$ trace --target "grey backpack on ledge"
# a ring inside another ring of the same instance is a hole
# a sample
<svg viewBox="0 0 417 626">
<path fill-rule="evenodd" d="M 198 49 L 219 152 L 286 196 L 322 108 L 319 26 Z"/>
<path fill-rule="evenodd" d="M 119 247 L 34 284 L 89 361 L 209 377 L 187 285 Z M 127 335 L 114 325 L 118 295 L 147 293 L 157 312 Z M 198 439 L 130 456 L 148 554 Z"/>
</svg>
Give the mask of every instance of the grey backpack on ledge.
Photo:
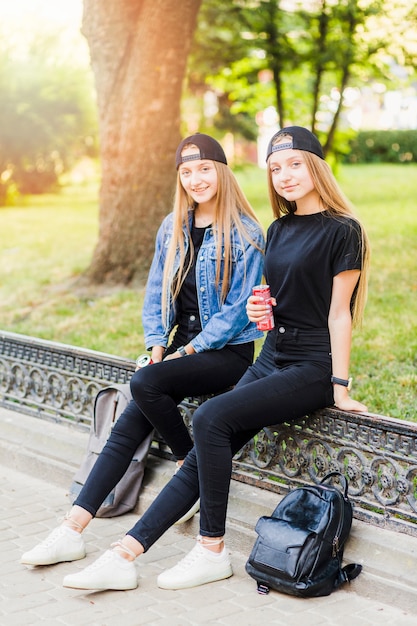
<svg viewBox="0 0 417 626">
<path fill-rule="evenodd" d="M 72 503 L 76 499 L 107 440 L 115 423 L 132 399 L 129 382 L 125 384 L 115 384 L 99 391 L 95 400 L 93 418 L 91 425 L 86 453 L 79 469 L 76 473 L 70 488 L 69 496 Z M 147 457 L 153 436 L 153 430 L 138 447 L 127 470 L 124 475 L 107 497 L 97 512 L 96 517 L 115 517 L 131 511 L 136 505 L 143 480 Z"/>
</svg>

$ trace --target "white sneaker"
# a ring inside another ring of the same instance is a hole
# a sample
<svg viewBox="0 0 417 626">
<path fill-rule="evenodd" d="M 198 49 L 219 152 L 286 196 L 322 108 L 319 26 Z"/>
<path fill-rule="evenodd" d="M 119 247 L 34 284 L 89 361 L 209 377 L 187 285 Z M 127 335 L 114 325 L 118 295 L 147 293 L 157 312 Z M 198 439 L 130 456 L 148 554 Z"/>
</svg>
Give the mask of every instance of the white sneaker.
<svg viewBox="0 0 417 626">
<path fill-rule="evenodd" d="M 160 588 L 167 589 L 183 589 L 193 587 L 228 578 L 233 574 L 232 568 L 226 548 L 218 554 L 202 547 L 200 543 L 197 543 L 190 553 L 185 557 L 174 567 L 162 573 L 158 576 L 157 583 Z"/>
<path fill-rule="evenodd" d="M 107 550 L 105 553 L 90 565 L 80 572 L 66 576 L 63 581 L 63 586 L 77 589 L 98 590 L 127 590 L 137 588 L 138 584 L 136 569 L 135 565 L 133 561 L 129 561 L 124 558 L 114 550 Z"/>
<path fill-rule="evenodd" d="M 199 511 L 200 507 L 200 499 L 198 499 L 194 505 L 189 509 L 189 511 L 184 514 L 180 519 L 175 522 L 175 525 L 179 525 L 184 523 L 193 517 Z M 180 470 L 181 466 L 177 462 L 176 471 L 175 469 L 174 475 Z"/>
<path fill-rule="evenodd" d="M 66 526 L 62 525 L 53 530 L 46 539 L 29 551 L 23 554 L 20 560 L 21 563 L 31 565 L 49 565 L 61 562 L 78 560 L 84 558 L 86 554 L 84 541 L 81 534 Z"/>
</svg>

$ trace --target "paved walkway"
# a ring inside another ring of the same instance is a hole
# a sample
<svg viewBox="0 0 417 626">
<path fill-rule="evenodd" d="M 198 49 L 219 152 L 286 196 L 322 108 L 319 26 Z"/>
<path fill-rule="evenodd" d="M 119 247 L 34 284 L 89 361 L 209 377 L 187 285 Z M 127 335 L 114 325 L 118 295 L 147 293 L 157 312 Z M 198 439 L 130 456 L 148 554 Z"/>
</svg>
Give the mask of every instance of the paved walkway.
<svg viewBox="0 0 417 626">
<path fill-rule="evenodd" d="M 128 515 L 109 520 L 95 519 L 85 533 L 88 553 L 86 560 L 52 566 L 32 568 L 19 564 L 20 554 L 45 537 L 69 507 L 64 489 L 0 464 L 1 511 L 0 516 L 0 556 L 1 562 L 0 589 L 0 626 L 34 625 L 41 624 L 79 626 L 138 626 L 144 624 L 178 626 L 206 624 L 253 626 L 347 625 L 416 626 L 417 615 L 355 594 L 355 586 L 360 584 L 360 577 L 347 588 L 343 588 L 328 597 L 313 599 L 299 599 L 273 592 L 266 596 L 257 595 L 255 583 L 244 571 L 246 556 L 234 551 L 232 557 L 235 574 L 231 579 L 193 589 L 178 591 L 160 590 L 156 585 L 156 577 L 160 571 L 174 564 L 193 547 L 193 540 L 174 529 L 170 530 L 149 552 L 138 560 L 139 588 L 132 591 L 85 592 L 62 588 L 63 576 L 88 564 L 131 526 L 136 516 Z"/>
</svg>

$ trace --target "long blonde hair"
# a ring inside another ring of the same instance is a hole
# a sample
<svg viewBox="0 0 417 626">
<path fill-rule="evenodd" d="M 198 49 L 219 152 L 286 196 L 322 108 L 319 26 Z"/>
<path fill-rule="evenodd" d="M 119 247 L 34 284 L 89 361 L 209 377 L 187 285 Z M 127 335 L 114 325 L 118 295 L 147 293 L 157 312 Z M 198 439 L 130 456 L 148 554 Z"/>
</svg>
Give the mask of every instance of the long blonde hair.
<svg viewBox="0 0 417 626">
<path fill-rule="evenodd" d="M 303 155 L 315 188 L 319 195 L 324 208 L 330 216 L 335 218 L 343 216 L 347 216 L 353 219 L 360 225 L 362 266 L 359 280 L 352 299 L 352 317 L 354 325 L 360 325 L 362 319 L 367 297 L 367 293 L 370 259 L 370 245 L 365 229 L 355 214 L 353 207 L 348 199 L 340 188 L 327 162 L 314 154 L 303 150 Z M 286 214 L 296 212 L 296 202 L 288 201 L 277 193 L 273 186 L 271 170 L 267 167 L 269 196 L 274 215 L 278 218 Z M 277 143 L 282 139 L 283 135 L 278 138 Z"/>
<path fill-rule="evenodd" d="M 212 161 L 217 172 L 218 182 L 215 209 L 215 215 L 212 225 L 216 243 L 216 276 L 215 283 L 217 288 L 222 282 L 220 297 L 220 302 L 224 302 L 229 291 L 233 260 L 231 234 L 236 227 L 240 243 L 245 240 L 259 249 L 263 249 L 253 239 L 242 221 L 242 216 L 246 216 L 259 225 L 263 229 L 254 211 L 229 167 L 223 163 Z M 174 218 L 172 236 L 167 251 L 164 268 L 162 290 L 162 311 L 164 325 L 169 326 L 167 317 L 169 308 L 168 293 L 174 303 L 180 292 L 182 285 L 194 259 L 194 250 L 191 238 L 189 212 L 196 208 L 194 201 L 185 191 L 178 173 L 173 211 Z M 179 254 L 179 269 L 174 273 L 173 268 L 178 250 Z M 186 246 L 186 238 L 188 239 L 189 255 L 187 261 Z"/>
</svg>

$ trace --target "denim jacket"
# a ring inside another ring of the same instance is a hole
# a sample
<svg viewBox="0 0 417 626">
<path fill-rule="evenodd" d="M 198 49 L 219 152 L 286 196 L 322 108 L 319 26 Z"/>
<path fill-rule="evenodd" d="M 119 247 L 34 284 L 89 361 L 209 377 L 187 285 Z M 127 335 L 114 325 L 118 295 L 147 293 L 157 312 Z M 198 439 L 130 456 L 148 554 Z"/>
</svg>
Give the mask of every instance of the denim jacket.
<svg viewBox="0 0 417 626">
<path fill-rule="evenodd" d="M 229 291 L 225 300 L 221 305 L 221 281 L 216 289 L 215 281 L 216 261 L 216 244 L 212 228 L 206 229 L 203 242 L 197 256 L 195 265 L 197 297 L 202 330 L 191 342 L 195 351 L 200 352 L 221 348 L 228 344 L 234 345 L 249 342 L 263 336 L 262 332 L 257 330 L 256 324 L 249 322 L 246 311 L 246 302 L 252 291 L 252 287 L 262 281 L 264 238 L 260 227 L 246 216 L 242 216 L 242 222 L 252 238 L 262 250 L 257 249 L 245 239 L 241 242 L 236 229 L 231 232 L 233 263 Z M 142 316 L 146 346 L 148 350 L 157 345 L 167 347 L 171 330 L 175 325 L 175 308 L 172 304 L 172 298 L 167 294 L 168 309 L 167 313 L 168 325 L 164 326 L 162 318 L 161 301 L 163 272 L 167 249 L 172 235 L 173 225 L 173 213 L 164 219 L 157 233 L 155 251 L 148 278 Z M 174 275 L 179 266 L 179 251 L 173 269 Z M 187 250 L 189 244 L 186 229 L 184 229 Z M 190 212 L 190 229 L 192 220 L 192 212 Z"/>
</svg>

